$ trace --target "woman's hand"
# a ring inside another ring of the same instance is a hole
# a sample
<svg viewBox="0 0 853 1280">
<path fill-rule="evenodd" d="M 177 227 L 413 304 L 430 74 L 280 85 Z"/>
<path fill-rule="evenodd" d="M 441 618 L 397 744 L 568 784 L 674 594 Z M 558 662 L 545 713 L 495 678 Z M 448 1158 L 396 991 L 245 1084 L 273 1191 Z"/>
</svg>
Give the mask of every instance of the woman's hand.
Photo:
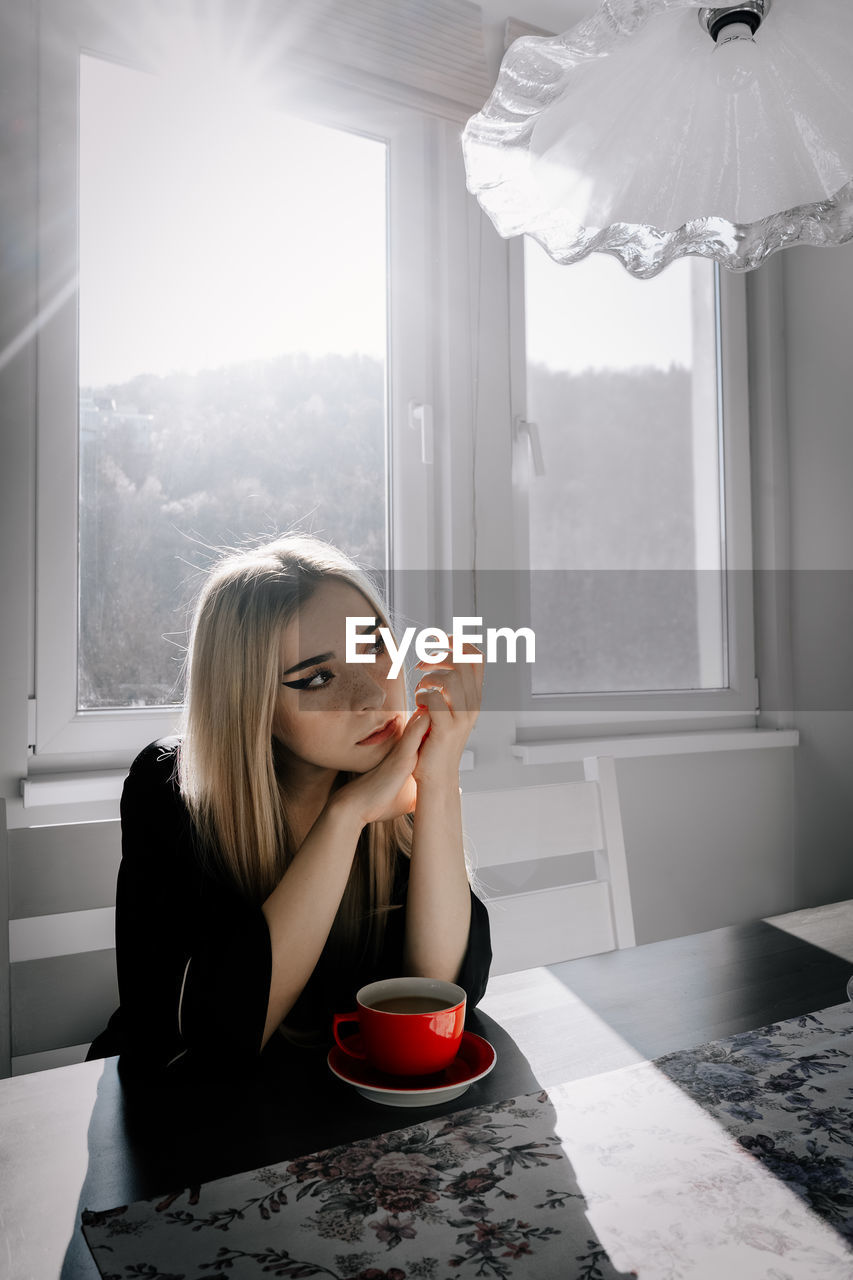
<svg viewBox="0 0 853 1280">
<path fill-rule="evenodd" d="M 415 811 L 417 795 L 417 788 L 413 773 L 418 762 L 418 750 L 430 724 L 430 719 L 424 710 L 418 708 L 410 718 L 401 736 L 379 765 L 352 779 L 331 795 L 329 803 L 352 812 L 362 826 L 369 823 L 393 818 Z"/>
<path fill-rule="evenodd" d="M 422 741 L 413 775 L 418 785 L 451 782 L 458 787 L 458 775 L 462 753 L 479 714 L 482 696 L 483 667 L 481 650 L 466 642 L 464 652 L 481 654 L 481 660 L 476 663 L 455 663 L 448 657 L 435 664 L 419 662 L 415 670 L 425 670 L 415 689 L 415 700 L 419 708 L 424 708 L 429 718 L 428 734 Z"/>
</svg>

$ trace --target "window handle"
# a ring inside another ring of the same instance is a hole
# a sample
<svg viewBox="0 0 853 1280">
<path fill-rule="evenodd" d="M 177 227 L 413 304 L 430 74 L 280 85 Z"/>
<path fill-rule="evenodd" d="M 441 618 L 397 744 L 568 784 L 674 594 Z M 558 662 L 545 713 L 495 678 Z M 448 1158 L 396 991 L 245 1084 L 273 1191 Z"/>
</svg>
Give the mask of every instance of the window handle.
<svg viewBox="0 0 853 1280">
<path fill-rule="evenodd" d="M 426 465 L 433 465 L 433 413 L 432 406 L 428 404 L 409 401 L 409 425 L 411 429 L 420 431 L 421 443 L 421 460 Z"/>
<path fill-rule="evenodd" d="M 538 478 L 545 475 L 545 467 L 537 423 L 526 420 L 517 416 L 514 421 L 515 439 L 520 442 L 522 438 L 526 438 L 533 467 L 534 473 Z"/>
</svg>

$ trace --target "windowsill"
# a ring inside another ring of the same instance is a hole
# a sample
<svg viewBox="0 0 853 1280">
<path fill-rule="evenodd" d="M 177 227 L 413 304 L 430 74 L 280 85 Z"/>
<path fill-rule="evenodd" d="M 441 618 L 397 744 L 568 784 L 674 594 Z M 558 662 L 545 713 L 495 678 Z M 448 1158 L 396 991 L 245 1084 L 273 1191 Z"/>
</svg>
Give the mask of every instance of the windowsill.
<svg viewBox="0 0 853 1280">
<path fill-rule="evenodd" d="M 127 769 L 102 772 L 82 773 L 48 774 L 20 780 L 20 791 L 25 809 L 37 808 L 72 803 L 88 803 L 120 800 Z"/>
<path fill-rule="evenodd" d="M 578 762 L 589 756 L 605 756 L 617 758 L 627 758 L 784 747 L 796 747 L 799 742 L 799 731 L 791 729 L 779 730 L 739 729 L 735 730 L 651 735 L 643 734 L 604 738 L 532 741 L 514 744 L 511 749 L 513 755 L 525 765 L 536 765 Z"/>
<path fill-rule="evenodd" d="M 127 776 L 127 769 L 84 773 L 47 774 L 24 779 L 19 784 L 24 809 L 29 810 L 72 804 L 91 804 L 110 802 L 116 805 L 116 815 L 124 781 Z M 471 771 L 474 767 L 474 752 L 467 748 L 463 753 L 460 764 L 460 772 Z"/>
<path fill-rule="evenodd" d="M 619 737 L 531 741 L 513 744 L 511 752 L 524 766 L 580 762 L 590 756 L 629 758 L 768 748 L 791 748 L 799 745 L 799 732 L 793 729 L 777 730 L 743 729 L 684 733 L 623 735 Z M 117 806 L 127 770 L 107 772 L 45 775 L 20 781 L 23 807 L 28 810 L 71 804 L 111 802 Z M 460 772 L 471 772 L 475 766 L 474 751 L 466 748 L 460 763 Z"/>
</svg>

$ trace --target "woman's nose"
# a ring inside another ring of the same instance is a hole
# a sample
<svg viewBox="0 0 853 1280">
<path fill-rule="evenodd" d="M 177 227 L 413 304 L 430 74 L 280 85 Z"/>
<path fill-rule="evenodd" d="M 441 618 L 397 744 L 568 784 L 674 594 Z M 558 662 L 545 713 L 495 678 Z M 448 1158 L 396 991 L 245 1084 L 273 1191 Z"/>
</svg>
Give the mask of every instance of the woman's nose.
<svg viewBox="0 0 853 1280">
<path fill-rule="evenodd" d="M 362 668 L 361 677 L 357 683 L 355 700 L 360 710 L 383 706 L 387 693 L 386 674 L 381 668 L 371 669 Z"/>
</svg>

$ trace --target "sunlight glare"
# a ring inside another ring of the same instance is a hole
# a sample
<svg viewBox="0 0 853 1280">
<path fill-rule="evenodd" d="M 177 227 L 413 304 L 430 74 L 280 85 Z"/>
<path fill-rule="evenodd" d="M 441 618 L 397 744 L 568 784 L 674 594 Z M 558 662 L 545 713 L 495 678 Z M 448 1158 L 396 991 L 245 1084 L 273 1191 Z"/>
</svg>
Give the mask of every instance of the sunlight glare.
<svg viewBox="0 0 853 1280">
<path fill-rule="evenodd" d="M 605 1071 L 644 1061 L 643 1055 L 546 967 L 496 975 L 490 978 L 488 990 L 478 1007 L 513 1035 L 513 1025 L 532 1019 L 539 1022 L 547 1018 L 550 1028 L 549 1044 L 577 1045 L 577 1060 L 567 1070 L 563 1051 L 555 1057 L 545 1043 L 540 1053 L 528 1053 L 530 1066 L 540 1084 L 545 1087 L 594 1072 Z M 526 1039 L 520 1030 L 519 1039 Z"/>
<path fill-rule="evenodd" d="M 764 918 L 764 923 L 820 949 L 824 952 L 838 957 L 853 964 L 853 933 L 851 929 L 851 910 L 849 901 L 845 900 L 816 908 L 807 908 L 797 911 Z"/>
<path fill-rule="evenodd" d="M 297 119 L 260 105 L 254 93 L 239 93 L 234 81 L 213 91 L 209 77 L 157 77 L 85 55 L 81 77 L 81 385 L 123 381 L 139 373 L 191 372 L 241 361 L 271 358 L 290 351 L 360 353 L 385 357 L 385 178 L 386 148 L 382 142 Z"/>
<path fill-rule="evenodd" d="M 723 1275 L 749 1280 L 850 1280 L 852 1255 L 843 1238 L 783 1181 L 738 1143 L 737 1137 L 649 1061 L 547 1089 L 556 1114 L 554 1124 L 588 1206 L 587 1215 L 614 1267 L 656 1280 L 715 1280 Z"/>
</svg>

